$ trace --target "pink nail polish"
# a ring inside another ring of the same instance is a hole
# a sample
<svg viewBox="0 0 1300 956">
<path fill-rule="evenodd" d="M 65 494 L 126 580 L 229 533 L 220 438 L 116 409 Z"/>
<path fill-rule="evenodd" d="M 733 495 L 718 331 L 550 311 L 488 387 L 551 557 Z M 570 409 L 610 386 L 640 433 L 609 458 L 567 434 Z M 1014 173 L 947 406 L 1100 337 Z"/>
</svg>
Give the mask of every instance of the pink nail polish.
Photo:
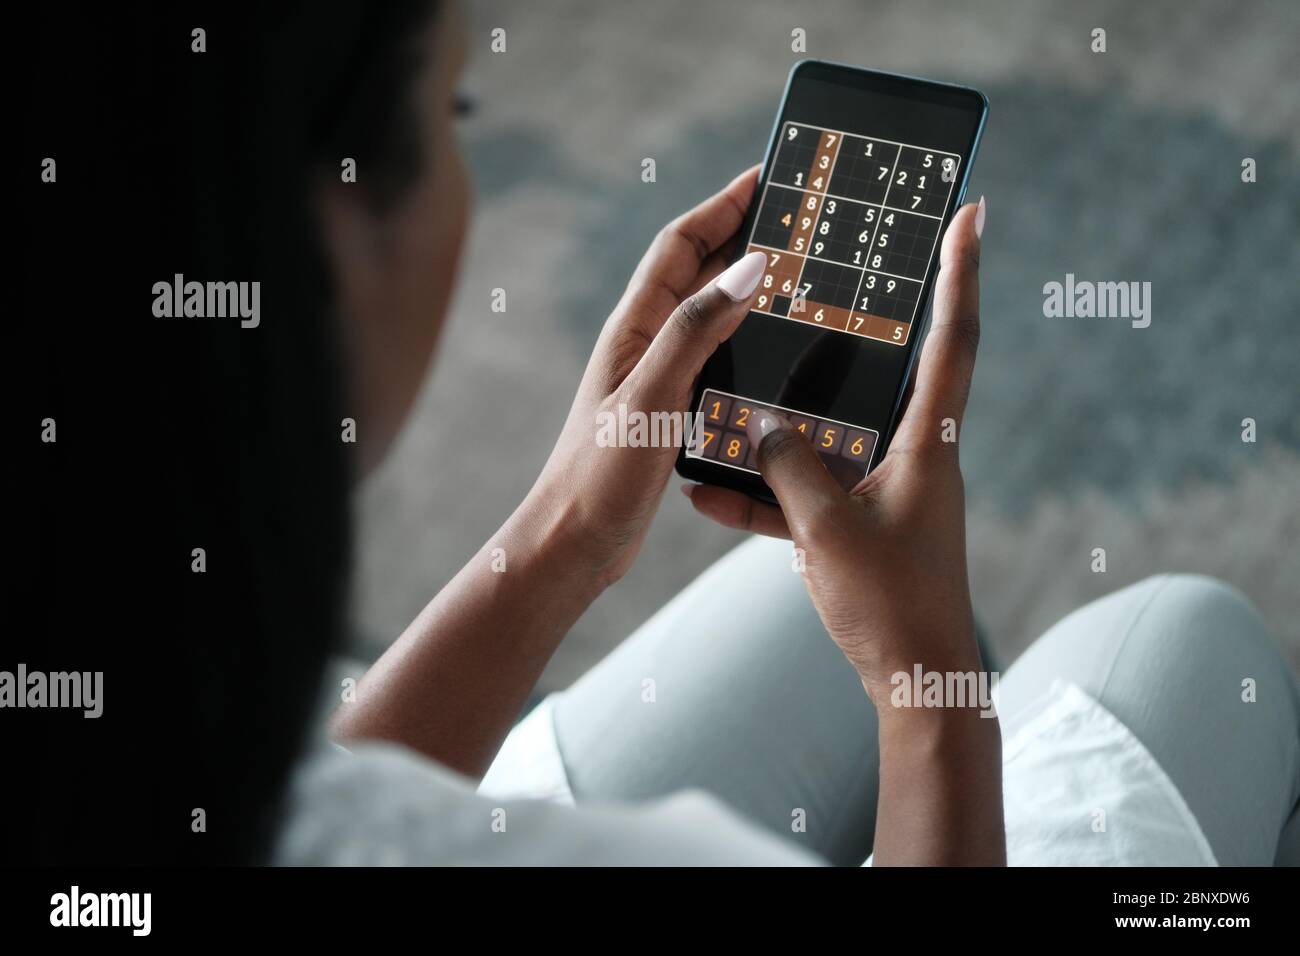
<svg viewBox="0 0 1300 956">
<path fill-rule="evenodd" d="M 732 265 L 719 276 L 716 282 L 717 287 L 732 300 L 738 302 L 748 299 L 755 289 L 764 274 L 768 254 L 757 250 L 745 256 Z"/>
<path fill-rule="evenodd" d="M 974 228 L 978 239 L 982 236 L 985 221 L 986 209 L 985 197 L 981 196 L 978 205 L 974 223 Z"/>
</svg>

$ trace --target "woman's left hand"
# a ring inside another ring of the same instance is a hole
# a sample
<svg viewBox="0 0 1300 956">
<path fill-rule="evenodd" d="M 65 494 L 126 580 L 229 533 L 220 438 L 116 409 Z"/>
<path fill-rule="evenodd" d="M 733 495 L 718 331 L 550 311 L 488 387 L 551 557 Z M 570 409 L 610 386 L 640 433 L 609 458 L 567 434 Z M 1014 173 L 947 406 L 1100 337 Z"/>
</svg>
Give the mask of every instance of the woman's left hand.
<svg viewBox="0 0 1300 956">
<path fill-rule="evenodd" d="M 672 471 L 680 447 L 607 447 L 597 440 L 602 420 L 619 421 L 621 410 L 646 413 L 648 434 L 658 433 L 652 413 L 686 413 L 699 372 L 716 347 L 732 334 L 753 304 L 767 262 L 763 253 L 753 253 L 723 272 L 754 191 L 758 167 L 743 173 L 722 191 L 668 224 L 653 241 L 600 335 L 557 443 L 525 505 L 554 527 L 557 515 L 574 536 L 570 550 L 602 586 L 614 582 L 632 565 Z"/>
</svg>

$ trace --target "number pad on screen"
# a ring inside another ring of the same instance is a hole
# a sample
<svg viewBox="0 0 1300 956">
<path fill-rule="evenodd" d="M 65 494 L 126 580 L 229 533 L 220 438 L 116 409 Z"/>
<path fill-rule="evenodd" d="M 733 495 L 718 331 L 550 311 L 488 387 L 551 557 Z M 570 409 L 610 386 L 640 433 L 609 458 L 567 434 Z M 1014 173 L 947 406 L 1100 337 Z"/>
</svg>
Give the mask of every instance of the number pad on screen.
<svg viewBox="0 0 1300 956">
<path fill-rule="evenodd" d="M 834 478 L 846 489 L 852 488 L 867 473 L 879 436 L 875 430 L 806 414 L 794 409 L 749 399 L 708 388 L 702 397 L 686 451 L 688 457 L 710 460 L 722 465 L 759 474 L 756 451 L 750 444 L 747 428 L 750 418 L 759 410 L 772 411 L 784 418 L 806 437 Z"/>
</svg>

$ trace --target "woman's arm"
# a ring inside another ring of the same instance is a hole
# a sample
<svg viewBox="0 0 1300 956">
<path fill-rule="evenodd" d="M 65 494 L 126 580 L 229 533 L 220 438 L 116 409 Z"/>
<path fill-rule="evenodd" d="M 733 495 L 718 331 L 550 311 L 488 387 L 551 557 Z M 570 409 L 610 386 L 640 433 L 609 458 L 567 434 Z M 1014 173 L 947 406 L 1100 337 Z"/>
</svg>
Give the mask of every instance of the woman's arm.
<svg viewBox="0 0 1300 956">
<path fill-rule="evenodd" d="M 1005 865 L 1006 859 L 1001 779 L 1001 742 L 997 719 L 984 719 L 973 710 L 893 712 L 878 708 L 881 717 L 879 734 L 880 782 L 873 856 L 873 865 Z"/>
<path fill-rule="evenodd" d="M 593 567 L 577 533 L 574 517 L 561 501 L 539 491 L 531 494 L 502 527 L 424 609 L 362 679 L 353 702 L 343 704 L 335 714 L 332 731 L 339 740 L 378 738 L 403 743 L 467 775 L 478 777 L 486 770 L 549 658 L 569 628 L 605 587 L 599 568 Z"/>
<path fill-rule="evenodd" d="M 654 241 L 601 334 L 559 440 L 533 490 L 504 526 L 437 596 L 359 683 L 355 702 L 344 704 L 336 714 L 333 731 L 339 739 L 380 738 L 405 744 L 463 773 L 479 777 L 487 768 L 553 651 L 577 618 L 634 560 L 673 468 L 677 447 L 605 447 L 598 439 L 599 415 L 621 418 L 619 412 L 686 412 L 702 364 L 747 314 L 762 274 L 766 256 L 750 255 L 722 274 L 753 192 L 757 169 L 751 169 L 709 200 L 669 224 Z"/>
<path fill-rule="evenodd" d="M 970 700 L 944 700 L 941 707 L 904 706 L 916 699 L 894 691 L 914 683 L 916 672 L 978 681 L 982 666 L 976 645 L 966 566 L 964 493 L 954 432 L 965 411 L 979 334 L 978 267 L 984 203 L 957 212 L 944 238 L 932 329 L 924 347 L 913 394 L 888 453 L 879 466 L 848 495 L 834 482 L 805 438 L 778 417 L 765 413 L 750 417 L 750 436 L 764 477 L 782 507 L 762 505 L 726 489 L 702 485 L 691 490 L 694 507 L 723 524 L 788 537 L 804 552 L 804 581 L 827 630 L 857 670 L 879 714 L 881 768 L 875 852 L 876 864 L 1005 864 L 998 719 Z"/>
</svg>

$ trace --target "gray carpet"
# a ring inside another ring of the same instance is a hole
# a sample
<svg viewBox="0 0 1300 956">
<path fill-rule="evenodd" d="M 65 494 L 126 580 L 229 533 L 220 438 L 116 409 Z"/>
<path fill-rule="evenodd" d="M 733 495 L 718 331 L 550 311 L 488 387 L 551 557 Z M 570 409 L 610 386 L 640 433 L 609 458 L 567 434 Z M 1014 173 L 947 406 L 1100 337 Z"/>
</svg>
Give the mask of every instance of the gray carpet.
<svg viewBox="0 0 1300 956">
<path fill-rule="evenodd" d="M 478 214 L 444 351 L 397 452 L 360 496 L 361 549 L 356 588 L 357 655 L 375 657 L 514 507 L 545 460 L 598 329 L 656 229 L 760 157 L 788 68 L 790 29 L 807 29 L 810 55 L 974 84 L 988 93 L 993 112 L 970 190 L 990 203 L 982 266 L 984 334 L 963 448 L 970 512 L 969 544 L 976 609 L 1004 663 L 1058 617 L 1083 601 L 1161 570 L 1192 570 L 1221 576 L 1248 593 L 1300 666 L 1300 419 L 1296 416 L 1300 320 L 1300 75 L 1292 48 L 1300 27 L 1297 3 L 1171 3 L 693 2 L 473 3 L 473 59 L 466 85 L 481 104 L 462 132 L 478 183 Z M 697 521 L 680 495 L 669 495 L 635 570 L 581 620 L 546 672 L 546 687 L 565 686 L 739 538 Z M 1081 279 L 1148 281 L 1152 285 L 1153 324 L 1141 330 L 1115 320 L 1044 319 L 1042 285 L 1070 273 Z M 1091 54 L 1088 34 L 1095 25 L 1107 29 L 1108 53 Z M 507 28 L 508 52 L 488 53 L 488 29 Z M 490 289 L 508 289 L 509 312 L 490 311 Z M 1242 157 L 1258 161 L 1258 183 L 1240 182 Z M 640 182 L 640 161 L 656 158 L 658 182 Z M 1244 417 L 1258 421 L 1257 443 L 1239 440 Z M 1107 549 L 1108 573 L 1090 572 L 1095 547 Z"/>
</svg>

